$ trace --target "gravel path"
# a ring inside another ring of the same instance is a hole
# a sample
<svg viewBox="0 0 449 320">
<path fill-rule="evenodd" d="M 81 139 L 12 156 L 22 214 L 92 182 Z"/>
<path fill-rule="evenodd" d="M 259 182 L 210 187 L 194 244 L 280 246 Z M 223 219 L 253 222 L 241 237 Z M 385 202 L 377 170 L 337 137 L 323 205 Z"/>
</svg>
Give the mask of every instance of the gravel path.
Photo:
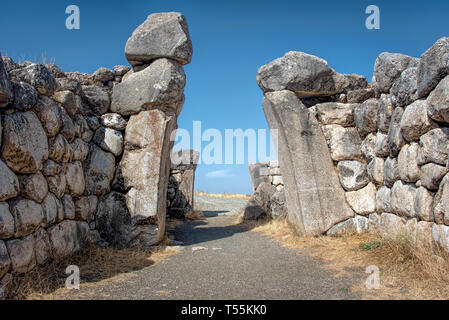
<svg viewBox="0 0 449 320">
<path fill-rule="evenodd" d="M 207 219 L 187 222 L 175 228 L 176 239 L 184 243 L 181 252 L 171 256 L 157 264 L 134 272 L 124 281 L 113 281 L 86 289 L 90 293 L 83 292 L 82 297 L 93 299 L 269 299 L 356 299 L 361 298 L 350 292 L 350 287 L 360 282 L 362 274 L 357 277 L 336 277 L 329 271 L 324 269 L 322 263 L 297 250 L 292 250 L 281 247 L 278 243 L 259 233 L 249 231 L 243 227 L 234 224 L 236 214 L 245 204 L 247 200 L 204 197 L 195 197 L 195 208 L 203 211 Z"/>
</svg>

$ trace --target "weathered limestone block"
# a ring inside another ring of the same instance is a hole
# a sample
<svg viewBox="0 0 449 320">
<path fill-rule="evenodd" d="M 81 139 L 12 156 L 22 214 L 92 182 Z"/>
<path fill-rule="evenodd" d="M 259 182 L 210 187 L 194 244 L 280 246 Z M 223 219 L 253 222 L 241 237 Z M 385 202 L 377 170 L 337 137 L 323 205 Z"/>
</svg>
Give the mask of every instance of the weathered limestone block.
<svg viewBox="0 0 449 320">
<path fill-rule="evenodd" d="M 415 199 L 417 190 L 414 185 L 405 183 L 399 180 L 395 182 L 391 190 L 391 211 L 399 215 L 408 217 L 413 218 L 416 214 L 414 208 Z"/>
<path fill-rule="evenodd" d="M 61 201 L 63 206 L 64 212 L 64 218 L 67 219 L 74 220 L 75 218 L 75 206 L 73 200 L 71 196 L 67 194 L 66 194 L 62 197 Z"/>
<path fill-rule="evenodd" d="M 263 102 L 263 107 L 270 129 L 279 129 L 279 139 L 277 147 L 280 164 L 283 173 L 289 219 L 296 227 L 299 234 L 323 234 L 337 223 L 352 217 L 354 214 L 345 201 L 344 191 L 340 185 L 322 130 L 316 118 L 311 116 L 306 108 L 291 91 L 287 91 L 266 93 Z M 360 139 L 356 133 L 359 141 L 358 151 L 360 155 Z M 349 129 L 337 126 L 344 130 Z"/>
<path fill-rule="evenodd" d="M 340 182 L 343 188 L 347 191 L 354 191 L 364 187 L 369 183 L 369 179 L 366 172 L 366 165 L 358 161 L 340 161 L 337 166 L 338 173 Z"/>
<path fill-rule="evenodd" d="M 375 153 L 377 157 L 386 157 L 388 156 L 390 152 L 390 148 L 388 142 L 388 135 L 381 132 L 377 132 L 376 136 Z"/>
<path fill-rule="evenodd" d="M 44 200 L 48 192 L 48 186 L 45 177 L 39 171 L 38 173 L 29 175 L 19 175 L 19 181 L 21 192 L 20 192 L 22 196 L 40 203 Z"/>
<path fill-rule="evenodd" d="M 420 186 L 417 190 L 415 199 L 414 208 L 417 217 L 425 221 L 434 221 L 433 208 L 433 193 L 429 192 L 426 188 Z"/>
<path fill-rule="evenodd" d="M 333 69 L 329 67 L 326 61 L 318 57 L 301 52 L 295 52 L 291 51 L 286 53 L 283 57 L 277 59 L 259 68 L 257 75 L 257 81 L 261 89 L 265 92 L 288 90 L 293 91 L 299 97 L 327 96 L 336 94 L 341 92 L 345 89 L 350 90 L 361 89 L 366 88 L 367 84 L 365 78 L 355 75 L 344 75 L 336 73 Z"/>
<path fill-rule="evenodd" d="M 72 142 L 75 137 L 76 131 L 75 125 L 72 119 L 64 108 L 59 108 L 60 110 L 62 124 L 60 132 L 67 140 L 69 143 Z"/>
<path fill-rule="evenodd" d="M 51 247 L 48 234 L 46 230 L 42 228 L 41 228 L 33 235 L 34 237 L 34 247 L 36 263 L 40 265 L 44 264 L 50 257 L 51 259 Z"/>
<path fill-rule="evenodd" d="M 421 185 L 426 188 L 430 190 L 437 190 L 440 182 L 443 177 L 449 170 L 448 168 L 433 163 L 429 163 L 420 167 L 420 175 Z"/>
<path fill-rule="evenodd" d="M 391 187 L 393 186 L 394 182 L 398 180 L 399 178 L 399 171 L 397 162 L 397 158 L 392 158 L 388 157 L 385 161 L 384 172 L 384 182 L 386 186 Z"/>
<path fill-rule="evenodd" d="M 0 202 L 0 239 L 6 239 L 10 238 L 14 236 L 15 226 L 14 219 L 11 213 L 7 202 Z"/>
<path fill-rule="evenodd" d="M 13 101 L 14 96 L 13 87 L 12 83 L 10 81 L 7 70 L 3 62 L 3 59 L 0 59 L 0 107 L 2 107 L 6 106 L 12 101 Z"/>
<path fill-rule="evenodd" d="M 83 169 L 82 165 L 80 161 L 75 161 L 67 164 L 65 173 L 66 181 L 66 190 L 71 196 L 76 197 L 82 195 L 85 189 L 85 182 Z"/>
<path fill-rule="evenodd" d="M 104 151 L 94 145 L 91 145 L 89 154 L 84 164 L 85 172 L 85 177 L 86 191 L 88 195 L 101 195 L 110 191 L 110 184 L 114 176 L 115 168 L 115 157 L 110 153 Z M 134 173 L 138 175 L 141 169 L 140 168 Z M 141 128 L 145 131 L 147 123 Z M 142 175 L 141 179 L 145 179 Z"/>
<path fill-rule="evenodd" d="M 57 102 L 66 110 L 69 115 L 73 117 L 82 106 L 82 102 L 80 97 L 69 90 L 65 90 L 61 91 L 58 91 L 53 94 L 52 98 Z"/>
<path fill-rule="evenodd" d="M 43 220 L 43 210 L 41 205 L 37 203 L 32 200 L 23 199 L 21 200 L 16 200 L 9 203 L 11 212 L 14 218 L 15 222 L 15 237 L 21 237 L 26 236 L 32 233 L 37 230 L 40 226 Z"/>
<path fill-rule="evenodd" d="M 270 182 L 269 179 L 269 164 L 265 162 L 261 163 L 260 161 L 259 163 L 255 163 L 249 164 L 249 167 L 248 167 L 252 185 L 253 191 L 253 193 L 262 182 Z"/>
<path fill-rule="evenodd" d="M 8 271 L 10 267 L 11 263 L 11 259 L 10 259 L 8 251 L 4 241 L 0 240 L 0 278 L 2 278 Z"/>
<path fill-rule="evenodd" d="M 42 172 L 44 176 L 50 176 L 58 174 L 62 172 L 62 165 L 53 161 L 49 159 L 44 162 Z"/>
<path fill-rule="evenodd" d="M 101 87 L 93 85 L 83 86 L 82 87 L 82 99 L 86 106 L 83 103 L 81 113 L 87 116 L 101 115 L 107 112 L 109 108 L 111 101 L 110 95 L 107 90 Z"/>
<path fill-rule="evenodd" d="M 62 171 L 61 173 L 51 176 L 47 176 L 46 178 L 48 186 L 48 190 L 53 193 L 56 197 L 60 199 L 64 194 L 66 189 L 66 177 L 65 175 Z"/>
<path fill-rule="evenodd" d="M 419 59 L 397 53 L 393 53 L 383 52 L 377 57 L 374 68 L 374 76 L 377 89 L 381 92 L 385 93 L 389 93 L 390 89 L 397 78 L 399 78 L 402 72 L 408 68 L 413 67 L 417 67 Z"/>
<path fill-rule="evenodd" d="M 120 131 L 115 130 L 110 128 L 101 127 L 97 129 L 93 137 L 93 142 L 94 142 L 105 151 L 110 152 L 116 156 L 118 156 L 122 153 L 123 149 L 123 137 Z"/>
<path fill-rule="evenodd" d="M 134 73 L 113 88 L 111 111 L 123 115 L 129 115 L 138 113 L 144 110 L 148 110 L 156 108 L 162 108 L 172 111 L 178 115 L 184 98 L 183 92 L 185 85 L 185 74 L 181 65 L 175 61 L 167 59 L 158 59 L 142 71 Z"/>
<path fill-rule="evenodd" d="M 361 104 L 359 104 L 354 107 L 354 118 L 355 124 L 360 135 L 363 137 L 372 132 L 375 132 L 377 129 L 377 123 L 379 103 L 378 99 L 370 99 Z"/>
<path fill-rule="evenodd" d="M 357 227 L 355 218 L 351 218 L 346 220 L 335 225 L 326 232 L 326 235 L 331 236 L 339 236 L 347 234 L 353 234 L 357 232 Z"/>
<path fill-rule="evenodd" d="M 445 76 L 449 74 L 449 38 L 440 38 L 437 42 L 422 55 L 418 66 L 417 85 L 417 91 L 418 97 L 423 97 L 429 94 Z"/>
<path fill-rule="evenodd" d="M 424 100 L 417 100 L 407 107 L 404 112 L 402 116 L 400 124 L 402 136 L 408 141 L 412 141 L 417 139 L 424 134 L 436 126 L 436 124 L 428 117 L 427 112 L 427 102 Z"/>
<path fill-rule="evenodd" d="M 93 136 L 93 132 L 92 130 L 97 130 L 95 129 L 99 127 L 99 122 L 97 118 L 95 117 L 85 117 L 79 114 L 74 115 L 75 133 L 77 137 L 82 139 L 86 143 L 90 142 Z M 96 122 L 96 128 L 91 130 L 91 126 L 94 127 L 93 122 Z"/>
<path fill-rule="evenodd" d="M 26 112 L 22 113 L 18 112 L 4 116 L 3 127 L 3 135 L 2 158 L 9 167 L 16 172 L 25 174 L 30 173 L 34 173 L 41 169 L 43 163 L 48 157 L 48 147 L 47 138 L 40 122 L 36 115 L 32 112 Z"/>
<path fill-rule="evenodd" d="M 275 219 L 283 219 L 287 217 L 287 210 L 286 205 L 285 190 L 283 189 L 281 190 L 277 190 L 272 196 L 270 200 L 270 213 L 272 218 Z"/>
<path fill-rule="evenodd" d="M 258 187 L 249 200 L 245 207 L 243 216 L 245 220 L 255 220 L 269 216 L 270 216 L 270 211 L 271 203 L 270 203 L 272 196 L 276 193 L 276 188 L 271 184 L 266 182 L 262 182 Z"/>
<path fill-rule="evenodd" d="M 14 197 L 19 194 L 20 189 L 19 182 L 17 177 L 8 167 L 1 159 L 0 162 L 0 201 L 4 201 L 10 198 Z"/>
<path fill-rule="evenodd" d="M 93 77 L 94 81 L 98 82 L 103 83 L 114 80 L 115 79 L 115 75 L 114 71 L 107 68 L 104 68 L 102 67 L 98 69 L 93 73 Z"/>
<path fill-rule="evenodd" d="M 166 195 L 170 166 L 170 154 L 173 144 L 170 140 L 171 133 L 176 129 L 176 117 L 167 115 L 163 111 L 157 110 L 151 110 L 149 111 L 143 111 L 136 115 L 130 117 L 125 133 L 125 148 L 121 162 L 122 173 L 124 180 L 125 187 L 130 189 L 126 196 L 127 206 L 132 217 L 145 220 L 150 219 L 152 223 L 158 225 L 157 241 L 161 240 L 163 236 L 165 227 L 166 203 Z"/>
<path fill-rule="evenodd" d="M 72 149 L 72 161 L 79 161 L 83 162 L 87 157 L 89 152 L 89 145 L 81 139 L 77 138 L 70 144 L 70 148 Z"/>
<path fill-rule="evenodd" d="M 345 193 L 346 200 L 351 208 L 358 214 L 367 215 L 376 211 L 376 188 L 373 183 L 369 183 L 367 186 L 359 190 Z"/>
<path fill-rule="evenodd" d="M 283 185 L 283 177 L 281 176 L 273 176 L 272 179 L 272 184 L 276 187 L 280 185 Z"/>
<path fill-rule="evenodd" d="M 34 248 L 34 239 L 33 235 L 30 235 L 21 239 L 15 239 L 7 241 L 6 244 L 11 260 L 12 272 L 20 274 L 28 272 L 33 269 L 36 265 L 36 260 Z"/>
<path fill-rule="evenodd" d="M 97 196 L 93 195 L 89 196 L 84 196 L 77 199 L 76 199 L 74 203 L 75 207 L 75 219 L 89 222 L 94 220 L 94 214 L 97 208 L 98 200 Z"/>
<path fill-rule="evenodd" d="M 51 71 L 47 69 L 47 67 L 42 64 L 33 63 L 23 68 L 19 68 L 11 71 L 10 75 L 13 80 L 17 82 L 22 81 L 26 82 L 33 86 L 40 94 L 44 95 L 51 96 L 57 88 L 57 84 L 55 79 Z"/>
<path fill-rule="evenodd" d="M 150 63 L 156 59 L 165 57 L 176 60 L 182 64 L 186 64 L 190 63 L 193 51 L 186 20 L 183 14 L 175 12 L 170 12 L 166 13 L 155 13 L 148 16 L 144 23 L 135 29 L 133 33 L 126 43 L 125 52 L 126 58 L 132 66 L 137 66 Z"/>
<path fill-rule="evenodd" d="M 321 123 L 325 125 L 332 124 L 337 124 L 346 127 L 354 126 L 354 118 L 353 114 L 354 104 L 348 104 L 329 102 L 331 103 L 327 103 L 317 104 L 315 106 L 317 113 L 318 119 Z"/>
<path fill-rule="evenodd" d="M 377 124 L 378 130 L 384 133 L 387 133 L 388 131 L 391 120 L 391 117 L 393 113 L 394 109 L 391 96 L 386 94 L 382 94 L 378 101 L 379 101 L 377 120 Z"/>
<path fill-rule="evenodd" d="M 347 102 L 350 103 L 362 103 L 367 100 L 375 97 L 375 91 L 371 88 L 365 88 L 363 89 L 353 90 L 348 92 L 347 95 Z"/>
<path fill-rule="evenodd" d="M 427 249 L 432 249 L 433 245 L 432 231 L 433 223 L 424 221 L 419 221 L 416 226 L 416 243 L 417 247 Z"/>
<path fill-rule="evenodd" d="M 49 192 L 43 201 L 41 205 L 42 205 L 43 213 L 43 219 L 42 226 L 46 227 L 52 224 L 57 221 L 59 208 L 58 206 L 57 199 L 53 193 Z"/>
<path fill-rule="evenodd" d="M 419 179 L 420 175 L 420 171 L 417 160 L 418 156 L 418 150 L 419 148 L 417 143 L 411 143 L 403 146 L 399 154 L 398 159 L 398 170 L 400 179 L 406 182 L 415 182 Z"/>
<path fill-rule="evenodd" d="M 398 107 L 394 109 L 391 119 L 390 125 L 388 131 L 388 144 L 390 151 L 390 157 L 396 157 L 402 147 L 406 143 L 401 131 L 401 119 L 403 115 L 404 111 L 402 107 Z"/>
<path fill-rule="evenodd" d="M 116 65 L 118 66 L 114 66 L 113 69 L 116 77 L 121 77 L 125 75 L 129 70 L 130 72 L 130 67 L 122 65 Z"/>
<path fill-rule="evenodd" d="M 113 191 L 99 198 L 97 211 L 95 217 L 95 221 L 96 227 L 99 232 L 101 237 L 106 241 L 118 247 L 123 247 L 129 244 L 132 240 L 131 233 L 132 220 L 126 204 L 126 199 L 124 195 L 118 192 Z"/>
<path fill-rule="evenodd" d="M 381 186 L 377 191 L 376 196 L 376 210 L 378 213 L 387 212 L 391 212 L 391 189 L 385 186 Z"/>
<path fill-rule="evenodd" d="M 440 224 L 444 223 L 445 224 L 449 225 L 449 176 L 447 173 L 441 182 L 439 189 L 435 196 L 434 201 L 434 208 L 433 210 L 435 221 Z"/>
<path fill-rule="evenodd" d="M 419 138 L 418 164 L 425 164 L 431 162 L 442 165 L 446 166 L 448 158 L 449 146 L 449 128 L 437 128 L 431 130 Z"/>
<path fill-rule="evenodd" d="M 356 128 L 345 128 L 341 126 L 337 125 L 327 125 L 323 127 L 323 132 L 327 141 L 329 141 L 331 156 L 332 160 L 336 161 L 349 160 L 360 160 L 362 156 L 361 149 L 361 140 Z"/>
<path fill-rule="evenodd" d="M 405 227 L 405 224 L 403 220 L 398 216 L 394 214 L 390 213 L 382 213 L 380 217 L 379 230 L 381 235 L 386 238 L 394 238 L 404 231 Z"/>
<path fill-rule="evenodd" d="M 52 251 L 55 257 L 62 257 L 67 256 L 77 251 L 82 248 L 85 234 L 83 234 L 82 230 L 78 226 L 77 222 L 68 220 L 64 220 L 64 221 L 56 225 L 49 228 L 48 231 Z"/>
<path fill-rule="evenodd" d="M 177 189 L 174 197 L 172 200 L 169 210 L 170 216 L 176 216 L 182 218 L 189 214 L 193 213 L 194 203 L 194 180 L 195 168 L 187 169 L 180 172 L 180 181 L 175 184 Z"/>
<path fill-rule="evenodd" d="M 391 89 L 391 100 L 393 104 L 397 107 L 404 107 L 410 104 L 417 99 L 416 90 L 417 92 L 417 79 L 418 67 L 411 67 L 402 72 L 401 76 L 395 81 Z"/>
<path fill-rule="evenodd" d="M 432 239 L 440 246 L 447 251 L 449 251 L 449 227 L 444 225 L 434 224 L 433 223 L 432 230 Z"/>
<path fill-rule="evenodd" d="M 33 110 L 38 117 L 42 125 L 44 130 L 48 137 L 52 137 L 56 135 L 60 130 L 63 124 L 62 119 L 61 111 L 60 107 L 56 103 L 56 102 L 49 98 L 45 96 L 41 96 L 38 101 Z"/>
<path fill-rule="evenodd" d="M 106 113 L 101 116 L 101 120 L 100 121 L 103 126 L 120 131 L 125 130 L 127 122 L 126 121 L 120 114 L 116 113 Z"/>
<path fill-rule="evenodd" d="M 50 139 L 48 143 L 49 145 L 49 151 L 48 158 L 57 162 L 66 163 L 72 161 L 73 155 L 73 151 L 71 146 L 64 136 L 62 134 L 58 134 L 58 135 Z"/>
<path fill-rule="evenodd" d="M 27 111 L 34 107 L 38 100 L 38 93 L 34 87 L 25 82 L 13 82 L 14 100 L 14 108 L 20 111 Z"/>
<path fill-rule="evenodd" d="M 362 143 L 361 148 L 361 152 L 368 162 L 372 160 L 376 155 L 375 151 L 377 138 L 376 134 L 372 133 L 369 133 L 365 138 Z"/>
<path fill-rule="evenodd" d="M 373 182 L 377 185 L 382 185 L 384 180 L 384 160 L 385 159 L 376 157 L 371 160 L 367 167 L 367 172 L 370 179 Z"/>
<path fill-rule="evenodd" d="M 427 100 L 427 110 L 429 117 L 436 121 L 445 122 L 449 122 L 449 76 L 446 76 L 436 87 L 430 94 Z"/>
</svg>

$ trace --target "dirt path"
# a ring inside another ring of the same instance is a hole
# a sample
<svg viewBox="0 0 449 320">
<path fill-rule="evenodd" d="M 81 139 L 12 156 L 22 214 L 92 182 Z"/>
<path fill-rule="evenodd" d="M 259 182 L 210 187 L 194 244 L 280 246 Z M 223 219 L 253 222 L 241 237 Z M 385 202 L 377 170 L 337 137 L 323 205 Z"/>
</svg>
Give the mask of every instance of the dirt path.
<svg viewBox="0 0 449 320">
<path fill-rule="evenodd" d="M 175 228 L 176 239 L 183 242 L 180 253 L 171 256 L 157 264 L 131 273 L 121 281 L 112 281 L 81 289 L 78 293 L 72 292 L 68 298 L 119 299 L 356 299 L 360 298 L 349 289 L 361 281 L 363 273 L 350 277 L 337 277 L 323 267 L 323 263 L 312 258 L 298 250 L 292 250 L 281 247 L 278 243 L 259 233 L 252 232 L 241 226 L 235 225 L 235 215 L 245 204 L 247 200 L 204 197 L 200 196 L 195 198 L 196 208 L 204 211 L 205 220 L 189 221 Z"/>
</svg>

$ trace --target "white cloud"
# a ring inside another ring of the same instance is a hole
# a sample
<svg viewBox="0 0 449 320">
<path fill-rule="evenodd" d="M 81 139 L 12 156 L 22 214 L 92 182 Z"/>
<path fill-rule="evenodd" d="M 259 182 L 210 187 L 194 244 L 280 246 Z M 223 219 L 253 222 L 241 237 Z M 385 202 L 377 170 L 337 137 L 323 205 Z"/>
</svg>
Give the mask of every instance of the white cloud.
<svg viewBox="0 0 449 320">
<path fill-rule="evenodd" d="M 211 178 L 228 178 L 233 177 L 233 174 L 232 174 L 230 169 L 223 169 L 221 170 L 217 170 L 208 172 L 206 175 L 206 177 Z"/>
</svg>

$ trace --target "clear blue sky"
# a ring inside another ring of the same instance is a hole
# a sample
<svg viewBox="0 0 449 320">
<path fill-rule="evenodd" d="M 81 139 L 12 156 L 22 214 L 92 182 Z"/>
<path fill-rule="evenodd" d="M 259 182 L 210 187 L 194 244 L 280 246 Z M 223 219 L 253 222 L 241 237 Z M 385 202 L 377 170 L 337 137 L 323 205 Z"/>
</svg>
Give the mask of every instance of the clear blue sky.
<svg viewBox="0 0 449 320">
<path fill-rule="evenodd" d="M 449 35 L 449 0 L 404 1 L 318 1 L 286 1 L 282 0 L 270 1 L 212 1 L 165 0 L 161 1 L 80 1 L 2 1 L 2 16 L 0 20 L 0 51 L 16 60 L 41 60 L 42 54 L 51 59 L 65 71 L 94 72 L 99 66 L 112 68 L 116 64 L 127 64 L 124 54 L 124 46 L 131 33 L 151 12 L 178 11 L 184 13 L 187 18 L 194 49 L 192 63 L 185 67 L 188 81 L 185 91 L 186 101 L 178 122 L 181 128 L 192 130 L 192 121 L 201 119 L 203 129 L 214 128 L 221 130 L 228 128 L 267 128 L 261 105 L 262 94 L 255 80 L 258 67 L 265 64 L 291 50 L 302 51 L 319 56 L 327 60 L 331 67 L 342 73 L 357 73 L 371 79 L 375 58 L 383 51 L 398 52 L 418 57 L 440 37 Z M 200 165 L 197 171 L 196 189 L 211 192 L 251 193 L 247 164 L 241 165 Z M 65 29 L 65 8 L 71 4 L 79 5 L 81 13 L 81 29 L 76 31 Z M 381 14 L 381 30 L 367 30 L 365 26 L 365 8 L 372 3 L 380 7 Z M 208 179 L 208 174 L 216 177 Z"/>
</svg>

